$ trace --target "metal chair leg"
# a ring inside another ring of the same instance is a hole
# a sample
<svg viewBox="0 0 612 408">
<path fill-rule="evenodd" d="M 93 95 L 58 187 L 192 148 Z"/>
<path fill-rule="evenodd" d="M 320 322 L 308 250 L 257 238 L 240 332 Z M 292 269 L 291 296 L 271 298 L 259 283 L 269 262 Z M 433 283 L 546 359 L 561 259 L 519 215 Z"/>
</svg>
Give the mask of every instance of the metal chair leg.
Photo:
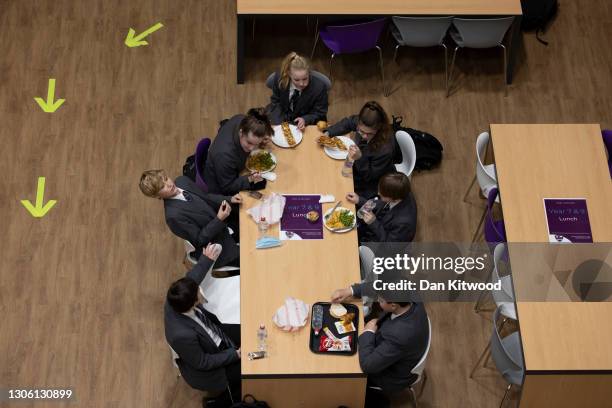
<svg viewBox="0 0 612 408">
<path fill-rule="evenodd" d="M 418 408 L 418 399 L 414 390 L 415 389 L 411 387 L 409 388 L 414 402 L 414 407 L 417 408 Z"/>
<path fill-rule="evenodd" d="M 379 60 L 381 72 L 382 82 L 383 90 L 383 94 L 385 97 L 387 96 L 386 91 L 385 80 L 384 71 L 383 58 L 382 53 L 382 49 L 377 45 L 376 47 L 378 51 L 379 55 Z"/>
<path fill-rule="evenodd" d="M 311 61 L 313 59 L 317 44 L 318 44 L 319 36 L 319 32 L 318 27 L 319 21 L 317 17 L 315 24 L 315 38 L 313 46 L 310 57 Z"/>
<path fill-rule="evenodd" d="M 400 46 L 399 44 L 397 45 L 396 46 L 394 52 L 393 60 L 396 64 L 397 63 L 396 59 L 398 54 L 398 50 Z"/>
<path fill-rule="evenodd" d="M 512 386 L 512 384 L 509 384 L 504 395 L 502 399 L 499 407 L 502 408 L 508 394 Z"/>
<path fill-rule="evenodd" d="M 425 369 L 423 372 L 423 380 L 421 384 L 421 388 L 419 392 L 418 397 L 421 397 L 423 393 L 425 385 L 427 381 L 427 375 Z"/>
<path fill-rule="evenodd" d="M 446 96 L 448 97 L 449 90 L 448 77 L 448 47 L 443 42 L 441 45 L 444 49 L 444 55 L 445 61 L 444 59 L 445 71 L 445 78 Z"/>
<path fill-rule="evenodd" d="M 472 239 L 472 243 L 476 242 L 476 240 L 479 234 L 478 234 L 482 225 L 483 225 L 484 220 L 487 213 L 487 208 L 485 208 L 481 217 L 480 221 Z"/>
<path fill-rule="evenodd" d="M 448 77 L 447 97 L 449 96 L 451 81 L 454 68 L 455 61 L 457 52 L 460 47 L 458 45 L 454 50 Z"/>
<path fill-rule="evenodd" d="M 332 63 L 334 59 L 335 55 L 333 52 L 330 59 L 329 72 L 329 76 L 330 82 L 332 79 Z"/>
<path fill-rule="evenodd" d="M 472 379 L 475 372 L 479 367 L 480 363 L 483 359 L 490 351 L 490 341 L 485 348 L 485 349 L 477 361 L 473 369 L 470 374 L 469 378 Z"/>
<path fill-rule="evenodd" d="M 476 174 L 472 180 L 472 181 L 463 198 L 463 202 L 467 203 L 467 198 L 469 194 L 477 179 Z"/>
<path fill-rule="evenodd" d="M 255 38 L 256 19 L 256 17 L 253 17 L 252 30 L 252 40 L 256 39 Z"/>
<path fill-rule="evenodd" d="M 500 44 L 500 46 L 503 50 L 503 54 L 504 72 L 504 79 L 505 95 L 503 96 L 507 97 L 508 95 L 508 85 L 506 80 L 507 76 L 507 51 L 506 47 L 502 44 Z"/>
</svg>

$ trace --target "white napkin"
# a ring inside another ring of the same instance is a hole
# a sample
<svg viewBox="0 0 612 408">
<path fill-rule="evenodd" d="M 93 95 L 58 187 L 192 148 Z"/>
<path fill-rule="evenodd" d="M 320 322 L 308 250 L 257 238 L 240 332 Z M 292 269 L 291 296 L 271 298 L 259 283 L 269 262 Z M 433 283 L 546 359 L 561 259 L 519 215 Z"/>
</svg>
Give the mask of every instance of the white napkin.
<svg viewBox="0 0 612 408">
<path fill-rule="evenodd" d="M 320 198 L 319 203 L 329 203 L 334 202 L 336 201 L 334 196 L 329 194 L 327 195 L 321 195 Z"/>
<path fill-rule="evenodd" d="M 278 309 L 273 317 L 274 323 L 280 328 L 285 331 L 296 331 L 305 325 L 308 318 L 310 306 L 302 301 L 291 297 L 286 297 L 285 304 Z"/>
<path fill-rule="evenodd" d="M 277 176 L 278 175 L 274 172 L 265 172 L 267 173 L 262 173 L 261 176 L 262 178 L 267 179 L 267 180 L 272 182 L 276 180 Z"/>
<path fill-rule="evenodd" d="M 247 213 L 251 215 L 257 224 L 263 215 L 270 226 L 279 222 L 283 214 L 286 198 L 278 193 L 272 193 L 266 197 L 260 204 L 247 210 Z"/>
</svg>

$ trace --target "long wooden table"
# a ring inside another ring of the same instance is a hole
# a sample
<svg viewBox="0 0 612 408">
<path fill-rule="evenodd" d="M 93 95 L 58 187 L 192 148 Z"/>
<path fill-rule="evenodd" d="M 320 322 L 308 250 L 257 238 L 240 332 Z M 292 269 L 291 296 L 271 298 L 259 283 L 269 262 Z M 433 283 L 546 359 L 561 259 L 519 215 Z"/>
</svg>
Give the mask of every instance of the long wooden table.
<svg viewBox="0 0 612 408">
<path fill-rule="evenodd" d="M 241 331 L 243 394 L 250 393 L 276 407 L 335 407 L 342 405 L 353 407 L 363 407 L 365 395 L 365 377 L 360 368 L 357 356 L 339 356 L 314 354 L 309 349 L 309 325 L 294 333 L 283 332 L 273 324 L 272 317 L 288 296 L 298 298 L 311 305 L 318 301 L 329 301 L 332 291 L 360 280 L 357 235 L 355 230 L 340 235 L 324 230 L 324 240 L 284 241 L 281 247 L 260 250 L 254 249 L 258 233 L 256 224 L 245 211 L 259 203 L 243 193 L 246 202 L 242 205 L 240 217 L 241 295 Z M 306 128 L 303 141 L 294 149 L 272 148 L 278 160 L 276 171 L 278 176 L 275 182 L 269 182 L 264 193 L 332 194 L 345 205 L 351 205 L 343 199 L 347 192 L 352 191 L 352 179 L 340 176 L 343 162 L 328 158 L 314 140 L 320 134 L 315 126 Z M 250 361 L 246 358 L 247 352 L 257 350 L 256 332 L 261 323 L 266 325 L 268 332 L 268 358 Z M 271 228 L 271 235 L 278 236 L 278 225 Z M 335 204 L 323 204 L 323 212 Z"/>
<path fill-rule="evenodd" d="M 521 407 L 563 407 L 574 406 L 597 407 L 610 406 L 612 399 L 612 303 L 550 302 L 531 302 L 528 292 L 531 275 L 537 270 L 513 249 L 512 243 L 548 243 L 547 223 L 542 198 L 586 198 L 589 218 L 594 242 L 612 242 L 612 187 L 599 125 L 591 124 L 559 125 L 493 125 L 491 129 L 497 176 L 508 243 L 526 372 L 521 398 Z"/>
<path fill-rule="evenodd" d="M 517 44 L 520 39 L 520 25 L 522 13 L 520 0 L 375 0 L 313 0 L 309 1 L 293 0 L 237 0 L 237 84 L 244 84 L 245 26 L 246 19 L 255 16 L 307 16 L 311 15 L 322 16 L 362 16 L 425 15 L 481 16 L 516 16 L 512 29 L 512 37 L 508 56 L 507 83 L 512 83 L 512 79 L 516 57 Z"/>
</svg>

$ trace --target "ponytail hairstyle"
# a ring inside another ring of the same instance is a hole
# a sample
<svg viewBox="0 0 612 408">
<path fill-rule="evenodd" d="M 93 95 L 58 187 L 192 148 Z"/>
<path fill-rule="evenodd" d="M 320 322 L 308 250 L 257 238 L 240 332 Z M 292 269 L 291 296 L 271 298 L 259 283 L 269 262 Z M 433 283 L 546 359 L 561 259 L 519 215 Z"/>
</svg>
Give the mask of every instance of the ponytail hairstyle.
<svg viewBox="0 0 612 408">
<path fill-rule="evenodd" d="M 379 103 L 375 101 L 370 101 L 365 103 L 359 113 L 359 121 L 366 126 L 377 130 L 377 132 L 370 143 L 373 150 L 377 150 L 382 146 L 386 144 L 390 136 L 392 129 L 387 114 Z"/>
<path fill-rule="evenodd" d="M 283 60 L 281 66 L 280 72 L 279 87 L 282 89 L 288 89 L 290 80 L 289 76 L 291 69 L 300 69 L 310 71 L 311 66 L 307 58 L 299 55 L 295 52 L 290 52 Z"/>
</svg>

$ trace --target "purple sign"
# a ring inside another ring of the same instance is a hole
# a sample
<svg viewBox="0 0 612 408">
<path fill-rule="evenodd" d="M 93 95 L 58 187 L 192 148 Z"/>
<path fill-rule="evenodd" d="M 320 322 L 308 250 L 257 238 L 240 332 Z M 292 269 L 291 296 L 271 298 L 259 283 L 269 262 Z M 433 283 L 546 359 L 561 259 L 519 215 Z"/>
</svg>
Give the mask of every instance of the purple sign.
<svg viewBox="0 0 612 408">
<path fill-rule="evenodd" d="M 322 210 L 322 205 L 319 203 L 320 195 L 284 195 L 286 199 L 285 205 L 280 224 L 280 240 L 323 239 Z M 307 214 L 311 211 L 318 211 L 319 217 L 317 221 L 313 223 L 307 219 Z"/>
<path fill-rule="evenodd" d="M 593 243 L 586 202 L 586 199 L 560 199 L 544 198 L 544 204 L 548 227 L 549 242 L 568 243 Z"/>
</svg>

